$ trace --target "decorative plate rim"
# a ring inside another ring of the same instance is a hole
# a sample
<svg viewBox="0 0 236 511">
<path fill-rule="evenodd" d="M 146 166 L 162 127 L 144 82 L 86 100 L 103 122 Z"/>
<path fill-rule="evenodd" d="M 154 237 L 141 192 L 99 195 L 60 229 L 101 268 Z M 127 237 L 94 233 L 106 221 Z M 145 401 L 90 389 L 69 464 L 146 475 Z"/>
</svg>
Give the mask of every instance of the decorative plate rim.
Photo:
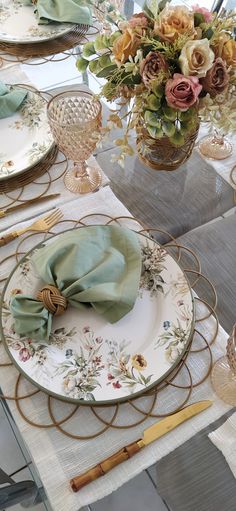
<svg viewBox="0 0 236 511">
<path fill-rule="evenodd" d="M 67 34 L 72 30 L 74 30 L 76 26 L 81 24 L 76 23 L 64 22 L 58 22 L 58 24 L 57 25 L 53 23 L 49 23 L 48 25 L 42 25 L 45 29 L 49 25 L 49 27 L 56 26 L 58 26 L 64 24 L 68 25 L 69 26 L 64 29 L 56 33 L 46 36 L 46 31 L 45 34 L 46 37 L 40 38 L 38 35 L 38 38 L 19 39 L 15 39 L 14 36 L 9 37 L 10 35 L 9 33 L 8 36 L 4 37 L 4 32 L 0 33 L 0 43 L 23 44 L 36 44 L 45 42 L 56 39 Z M 22 4 L 21 8 L 22 7 L 29 7 L 27 6 Z M 33 4 L 32 6 L 32 11 L 33 9 Z"/>
<path fill-rule="evenodd" d="M 186 352 L 192 340 L 195 326 L 195 306 L 193 294 L 188 278 L 174 257 L 168 252 L 168 247 L 164 247 L 154 239 L 146 234 L 130 229 L 137 234 L 151 241 L 157 245 L 164 248 L 169 256 L 173 259 L 185 277 L 190 294 L 192 305 L 192 313 L 191 328 L 189 334 L 189 336 L 184 349 L 169 369 L 159 378 L 145 388 L 130 395 L 114 399 L 94 401 L 90 400 L 84 400 L 77 398 L 72 398 L 60 395 L 52 391 L 49 391 L 34 380 L 17 364 L 8 346 L 8 344 L 5 338 L 4 329 L 2 322 L 2 309 L 4 298 L 9 282 L 17 269 L 34 250 L 47 241 L 69 231 L 73 231 L 77 229 L 107 225 L 105 224 L 95 224 L 91 225 L 84 225 L 64 230 L 59 233 L 54 234 L 45 240 L 43 240 L 30 249 L 18 262 L 10 273 L 4 286 L 0 300 L 0 332 L 3 344 L 8 354 L 14 365 L 21 375 L 25 377 L 32 385 L 49 396 L 58 400 L 76 405 L 98 407 L 115 406 L 138 398 L 147 393 L 167 378 L 176 368 L 180 362 L 182 357 Z"/>
<path fill-rule="evenodd" d="M 41 162 L 48 154 L 53 148 L 55 146 L 56 146 L 55 142 L 52 137 L 52 140 L 50 145 L 47 149 L 39 158 L 28 165 L 25 168 L 17 170 L 13 173 L 9 175 L 1 175 L 0 173 L 0 181 L 4 181 L 13 179 L 17 176 L 18 176 L 31 169 Z M 32 90 L 20 85 L 11 84 L 8 86 L 14 87 L 18 89 L 26 90 L 28 92 L 34 95 L 34 96 L 38 96 L 45 101 L 45 107 L 47 103 L 47 99 L 46 99 L 37 91 Z"/>
</svg>

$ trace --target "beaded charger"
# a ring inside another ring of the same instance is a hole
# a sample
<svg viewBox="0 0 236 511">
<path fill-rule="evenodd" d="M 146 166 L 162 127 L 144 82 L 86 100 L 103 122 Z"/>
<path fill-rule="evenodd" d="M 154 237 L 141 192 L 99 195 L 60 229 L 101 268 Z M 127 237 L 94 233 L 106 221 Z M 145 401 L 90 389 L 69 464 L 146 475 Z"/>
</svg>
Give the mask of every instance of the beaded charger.
<svg viewBox="0 0 236 511">
<path fill-rule="evenodd" d="M 195 304 L 195 326 L 191 341 L 186 351 L 172 373 L 154 388 L 138 397 L 129 400 L 125 403 L 118 403 L 106 406 L 90 405 L 77 405 L 66 403 L 41 391 L 29 382 L 14 368 L 14 391 L 10 394 L 0 396 L 8 400 L 15 400 L 17 408 L 23 419 L 33 426 L 40 428 L 55 428 L 65 435 L 73 439 L 84 440 L 95 438 L 111 428 L 118 429 L 124 429 L 131 428 L 143 423 L 149 418 L 164 417 L 179 410 L 187 404 L 194 388 L 200 386 L 208 377 L 212 368 L 212 354 L 211 347 L 218 334 L 218 322 L 215 310 L 217 302 L 215 289 L 210 282 L 201 272 L 200 262 L 197 257 L 191 250 L 176 243 L 172 236 L 165 233 L 169 240 L 165 246 L 171 253 L 175 252 L 175 258 L 180 264 L 188 256 L 191 261 L 190 267 L 185 267 L 183 271 L 190 281 L 192 288 L 196 288 L 201 281 L 205 288 L 211 289 L 212 301 L 211 305 L 204 297 L 194 298 Z M 144 227 L 140 229 L 140 223 L 132 217 L 119 217 L 113 218 L 107 215 L 96 213 L 77 220 L 64 220 L 60 222 L 49 232 L 24 235 L 18 245 L 16 250 L 0 262 L 0 275 L 4 273 L 3 269 L 5 264 L 10 264 L 12 268 L 29 249 L 29 244 L 33 246 L 47 237 L 62 231 L 80 226 L 118 223 L 120 225 L 126 225 L 132 221 L 136 232 L 148 234 L 152 237 L 163 230 Z M 40 400 L 40 408 L 45 410 L 43 423 L 38 422 L 31 417 L 31 406 L 27 405 L 28 399 L 35 401 L 35 408 Z M 2 344 L 1 349 L 2 353 L 0 371 L 8 371 L 12 365 Z M 208 333 L 208 338 L 204 333 L 204 324 L 212 315 L 215 319 L 213 332 Z M 84 432 L 83 419 L 85 412 L 88 424 L 91 413 L 96 425 L 91 430 Z M 200 370 L 195 377 L 193 373 L 193 367 L 197 363 Z M 164 406 L 159 403 L 166 393 L 173 398 L 164 399 Z M 3 285 L 7 278 L 3 277 L 0 281 Z M 201 361 L 200 367 L 198 363 L 199 357 Z"/>
</svg>

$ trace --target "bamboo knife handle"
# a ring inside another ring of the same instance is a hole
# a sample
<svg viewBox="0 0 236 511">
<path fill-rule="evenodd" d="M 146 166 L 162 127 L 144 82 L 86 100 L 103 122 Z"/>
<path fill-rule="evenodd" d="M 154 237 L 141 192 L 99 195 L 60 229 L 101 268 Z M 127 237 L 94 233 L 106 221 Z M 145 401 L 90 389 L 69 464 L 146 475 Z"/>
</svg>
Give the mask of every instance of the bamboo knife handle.
<svg viewBox="0 0 236 511">
<path fill-rule="evenodd" d="M 18 237 L 18 236 L 17 232 L 14 232 L 7 234 L 1 237 L 0 238 L 0 247 L 3 246 L 4 246 L 14 240 L 14 239 Z"/>
<path fill-rule="evenodd" d="M 145 445 L 142 439 L 141 439 L 123 448 L 119 451 L 113 455 L 103 461 L 86 472 L 70 480 L 70 484 L 73 491 L 76 492 L 84 486 L 88 484 L 98 478 L 104 475 L 117 465 L 130 458 L 135 454 L 141 450 Z"/>
</svg>

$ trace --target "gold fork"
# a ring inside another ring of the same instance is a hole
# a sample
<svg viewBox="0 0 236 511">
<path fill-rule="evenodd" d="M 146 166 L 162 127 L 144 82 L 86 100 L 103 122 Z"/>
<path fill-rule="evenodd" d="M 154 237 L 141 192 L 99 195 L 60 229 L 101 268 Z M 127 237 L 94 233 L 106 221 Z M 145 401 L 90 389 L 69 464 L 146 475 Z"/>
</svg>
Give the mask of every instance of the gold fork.
<svg viewBox="0 0 236 511">
<path fill-rule="evenodd" d="M 29 226 L 12 232 L 1 237 L 0 240 L 0 247 L 3 246 L 7 244 L 24 233 L 28 231 L 47 231 L 61 219 L 63 215 L 61 211 L 58 208 L 48 215 L 44 217 L 39 219 Z"/>
</svg>

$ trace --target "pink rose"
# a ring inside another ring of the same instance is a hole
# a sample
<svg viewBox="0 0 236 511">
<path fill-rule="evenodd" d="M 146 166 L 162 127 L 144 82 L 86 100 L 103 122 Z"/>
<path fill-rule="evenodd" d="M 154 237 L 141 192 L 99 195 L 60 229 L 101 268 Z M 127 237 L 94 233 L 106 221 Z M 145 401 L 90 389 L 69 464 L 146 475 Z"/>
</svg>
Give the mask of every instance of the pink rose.
<svg viewBox="0 0 236 511">
<path fill-rule="evenodd" d="M 213 17 L 213 13 L 208 10 L 208 9 L 204 7 L 200 7 L 197 3 L 196 5 L 192 6 L 192 9 L 194 13 L 199 13 L 203 15 L 206 23 L 208 23 L 212 21 Z"/>
<path fill-rule="evenodd" d="M 26 348 L 22 348 L 21 350 L 20 348 L 19 355 L 19 359 L 23 362 L 25 362 L 30 359 L 31 356 L 29 350 Z"/>
<path fill-rule="evenodd" d="M 202 89 L 202 85 L 199 84 L 198 78 L 193 76 L 185 77 L 183 74 L 175 73 L 172 79 L 167 80 L 165 91 L 166 99 L 169 106 L 175 109 L 179 109 L 181 111 L 185 111 L 197 102 L 200 93 Z"/>
<path fill-rule="evenodd" d="M 129 19 L 128 23 L 129 27 L 134 29 L 138 28 L 142 28 L 143 29 L 147 28 L 149 21 L 147 17 L 144 12 L 139 12 L 141 13 L 135 14 Z"/>
<path fill-rule="evenodd" d="M 229 76 L 226 65 L 222 58 L 218 57 L 213 64 L 213 65 L 207 72 L 206 76 L 201 79 L 202 86 L 204 91 L 210 93 L 210 96 L 214 97 L 218 94 L 222 94 L 227 90 L 229 82 Z"/>
</svg>

